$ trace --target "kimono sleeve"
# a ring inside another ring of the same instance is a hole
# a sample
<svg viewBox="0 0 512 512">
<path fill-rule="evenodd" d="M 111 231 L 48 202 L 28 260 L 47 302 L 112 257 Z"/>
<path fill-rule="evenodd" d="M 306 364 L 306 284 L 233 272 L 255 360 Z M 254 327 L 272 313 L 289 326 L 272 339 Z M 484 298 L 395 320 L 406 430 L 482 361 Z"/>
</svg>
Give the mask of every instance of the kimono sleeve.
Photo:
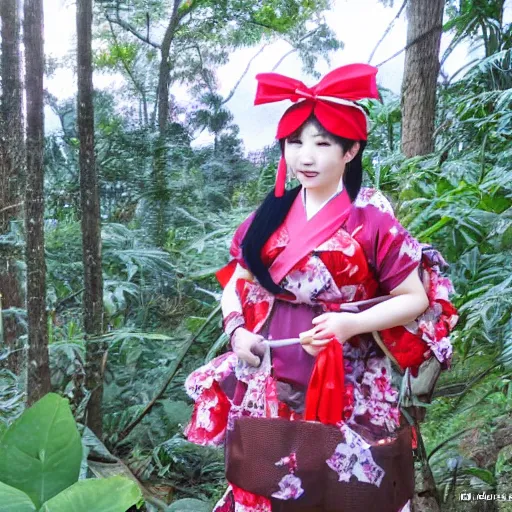
<svg viewBox="0 0 512 512">
<path fill-rule="evenodd" d="M 369 221 L 372 227 L 373 249 L 373 259 L 372 263 L 381 288 L 384 292 L 388 293 L 402 283 L 419 264 L 421 260 L 421 247 L 419 243 L 399 222 L 395 217 L 388 212 L 384 212 L 372 206 L 368 206 L 368 213 L 371 217 Z"/>
<path fill-rule="evenodd" d="M 243 257 L 241 245 L 254 216 L 252 212 L 236 230 L 232 240 L 229 253 L 231 258 L 228 264 L 216 272 L 216 276 L 222 287 L 226 286 L 234 272 L 238 263 L 247 270 L 247 266 Z"/>
<path fill-rule="evenodd" d="M 239 263 L 243 268 L 248 268 L 243 258 L 241 245 L 243 240 L 254 217 L 254 213 L 251 213 L 242 223 L 237 229 L 233 237 L 229 252 L 231 257 Z"/>
</svg>

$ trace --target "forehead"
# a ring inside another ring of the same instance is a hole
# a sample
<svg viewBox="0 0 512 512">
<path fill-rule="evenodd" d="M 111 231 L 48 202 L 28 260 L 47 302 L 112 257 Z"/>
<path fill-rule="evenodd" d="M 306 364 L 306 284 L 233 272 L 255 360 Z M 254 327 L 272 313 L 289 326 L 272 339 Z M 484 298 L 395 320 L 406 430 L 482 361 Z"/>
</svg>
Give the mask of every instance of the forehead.
<svg viewBox="0 0 512 512">
<path fill-rule="evenodd" d="M 290 135 L 290 138 L 296 136 L 301 137 L 299 136 L 320 137 L 329 137 L 329 134 L 320 124 L 313 121 L 308 121 L 301 126 L 297 131 Z"/>
</svg>

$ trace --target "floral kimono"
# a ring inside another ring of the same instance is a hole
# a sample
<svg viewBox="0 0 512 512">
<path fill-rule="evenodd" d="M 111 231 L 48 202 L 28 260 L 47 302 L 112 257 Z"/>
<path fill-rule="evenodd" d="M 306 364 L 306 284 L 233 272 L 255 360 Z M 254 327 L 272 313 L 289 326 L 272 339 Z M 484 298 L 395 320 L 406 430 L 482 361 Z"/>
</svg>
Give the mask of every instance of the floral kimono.
<svg viewBox="0 0 512 512">
<path fill-rule="evenodd" d="M 401 366 L 413 370 L 432 355 L 445 365 L 449 364 L 451 348 L 447 335 L 458 319 L 448 300 L 450 281 L 429 270 L 444 262 L 436 251 L 422 251 L 422 246 L 397 222 L 389 203 L 379 191 L 363 188 L 341 223 L 329 236 L 297 261 L 277 280 L 286 293 L 277 297 L 255 282 L 240 278 L 236 284 L 246 328 L 271 340 L 297 337 L 299 333 L 311 329 L 313 318 L 327 311 L 339 311 L 350 304 L 386 295 L 397 286 L 423 261 L 423 267 L 430 277 L 428 291 L 430 306 L 418 319 L 405 327 L 389 329 L 380 333 L 382 338 Z M 220 446 L 239 418 L 283 418 L 291 421 L 303 419 L 305 399 L 316 359 L 304 351 L 300 344 L 272 349 L 271 357 L 265 358 L 261 367 L 255 370 L 240 361 L 233 352 L 228 352 L 193 372 L 186 381 L 186 390 L 195 402 L 194 413 L 186 431 L 189 440 L 198 444 Z M 398 429 L 403 421 L 398 405 L 399 391 L 393 377 L 391 363 L 370 334 L 357 336 L 342 344 L 343 388 L 342 420 L 338 425 L 345 440 L 324 460 L 340 483 L 355 479 L 379 487 L 386 473 L 372 457 L 369 443 L 362 432 L 369 432 L 373 439 L 386 439 Z M 275 491 L 270 498 L 254 494 L 231 483 L 213 512 L 265 512 L 300 509 L 284 507 L 303 495 L 302 483 L 295 473 L 300 464 L 293 452 L 274 463 L 288 468 L 281 480 L 275 481 Z M 262 251 L 263 262 L 270 267 L 291 242 L 292 229 L 308 229 L 310 221 L 304 221 L 304 226 L 291 226 L 285 222 L 270 237 Z M 225 270 L 225 282 L 237 263 L 245 267 L 240 245 L 252 219 L 251 215 L 235 233 L 230 252 L 233 259 Z M 304 208 L 300 193 L 291 208 Z M 408 496 L 395 510 L 406 510 Z M 354 507 L 351 512 L 365 509 Z"/>
</svg>

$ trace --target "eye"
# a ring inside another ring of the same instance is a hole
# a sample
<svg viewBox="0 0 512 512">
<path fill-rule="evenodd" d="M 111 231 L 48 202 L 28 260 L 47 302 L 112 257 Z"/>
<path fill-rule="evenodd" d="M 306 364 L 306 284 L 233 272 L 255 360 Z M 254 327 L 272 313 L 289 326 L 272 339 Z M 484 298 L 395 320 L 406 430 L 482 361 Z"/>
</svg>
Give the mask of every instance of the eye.
<svg viewBox="0 0 512 512">
<path fill-rule="evenodd" d="M 318 146 L 327 147 L 331 146 L 332 145 L 328 142 L 326 141 L 322 141 L 317 143 Z"/>
<path fill-rule="evenodd" d="M 299 139 L 288 139 L 288 144 L 301 144 L 301 140 Z"/>
</svg>

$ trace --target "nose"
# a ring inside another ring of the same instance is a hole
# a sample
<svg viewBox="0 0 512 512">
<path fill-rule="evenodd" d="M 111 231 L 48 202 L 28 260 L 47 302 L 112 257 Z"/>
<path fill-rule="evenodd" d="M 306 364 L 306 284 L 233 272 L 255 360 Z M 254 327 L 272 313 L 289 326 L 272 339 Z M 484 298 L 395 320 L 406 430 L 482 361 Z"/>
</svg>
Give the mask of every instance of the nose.
<svg viewBox="0 0 512 512">
<path fill-rule="evenodd" d="M 301 147 L 299 157 L 299 163 L 301 167 L 309 167 L 314 165 L 314 156 L 312 151 L 309 145 L 305 144 Z"/>
</svg>

